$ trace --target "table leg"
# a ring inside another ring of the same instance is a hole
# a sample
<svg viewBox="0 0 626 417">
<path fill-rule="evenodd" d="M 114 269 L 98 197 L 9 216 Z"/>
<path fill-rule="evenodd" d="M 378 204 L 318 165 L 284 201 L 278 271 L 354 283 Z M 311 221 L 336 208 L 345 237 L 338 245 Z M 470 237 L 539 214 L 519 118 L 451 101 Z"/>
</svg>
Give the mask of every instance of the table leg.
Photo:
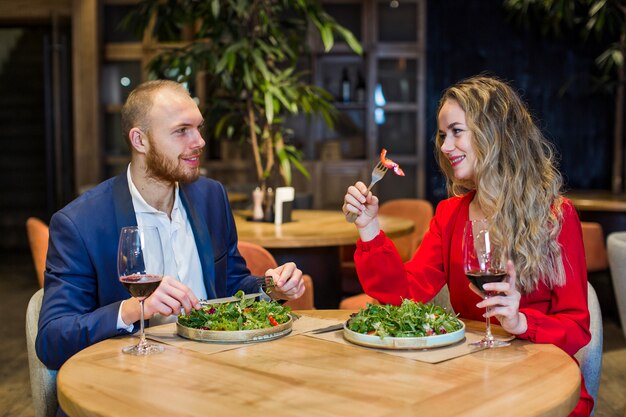
<svg viewBox="0 0 626 417">
<path fill-rule="evenodd" d="M 331 247 L 291 248 L 278 248 L 268 249 L 275 258 L 278 264 L 281 265 L 287 262 L 295 262 L 298 267 L 303 273 L 311 275 L 314 285 L 314 299 L 315 307 L 321 309 L 334 309 L 338 308 L 342 293 L 340 259 L 339 246 L 333 246 Z"/>
</svg>

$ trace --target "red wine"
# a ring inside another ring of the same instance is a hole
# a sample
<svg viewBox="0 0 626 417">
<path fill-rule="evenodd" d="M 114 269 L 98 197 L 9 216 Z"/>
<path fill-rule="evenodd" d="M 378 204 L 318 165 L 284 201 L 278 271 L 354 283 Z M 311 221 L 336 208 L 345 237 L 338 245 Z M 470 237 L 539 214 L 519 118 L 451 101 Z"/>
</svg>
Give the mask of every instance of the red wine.
<svg viewBox="0 0 626 417">
<path fill-rule="evenodd" d="M 120 277 L 120 281 L 126 288 L 132 296 L 141 300 L 146 298 L 152 294 L 157 288 L 162 280 L 162 276 L 148 275 L 131 275 L 129 276 L 124 276 Z"/>
<path fill-rule="evenodd" d="M 487 271 L 467 271 L 466 274 L 467 278 L 477 287 L 484 292 L 483 285 L 487 283 L 499 282 L 503 281 L 506 276 L 506 271 L 499 269 L 490 269 Z"/>
</svg>

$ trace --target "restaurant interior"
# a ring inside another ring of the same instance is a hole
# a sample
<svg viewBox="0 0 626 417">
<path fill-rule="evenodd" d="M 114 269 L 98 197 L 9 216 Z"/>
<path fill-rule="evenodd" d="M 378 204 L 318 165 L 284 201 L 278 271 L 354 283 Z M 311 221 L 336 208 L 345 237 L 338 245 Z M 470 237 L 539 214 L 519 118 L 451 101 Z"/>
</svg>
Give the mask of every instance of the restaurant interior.
<svg viewBox="0 0 626 417">
<path fill-rule="evenodd" d="M 368 184 L 382 148 L 403 168 L 405 176 L 388 175 L 372 189 L 381 201 L 382 228 L 395 242 L 403 259 L 408 261 L 418 247 L 439 202 L 449 197 L 434 151 L 439 97 L 446 87 L 466 77 L 483 72 L 509 82 L 525 101 L 540 129 L 556 149 L 566 197 L 571 200 L 582 222 L 588 278 L 598 298 L 599 341 L 596 417 L 626 417 L 626 264 L 626 224 L 625 103 L 626 4 L 622 1 L 438 0 L 321 0 L 323 9 L 355 37 L 335 33 L 334 44 L 326 49 L 326 39 L 310 27 L 301 31 L 302 46 L 278 45 L 298 54 L 291 64 L 305 82 L 320 89 L 309 94 L 325 94 L 335 124 L 328 126 L 324 112 L 291 114 L 287 102 L 273 103 L 280 124 L 282 148 L 260 141 L 261 156 L 257 159 L 251 142 L 265 139 L 242 136 L 238 126 L 221 118 L 230 111 L 212 103 L 217 94 L 214 80 L 201 67 L 200 54 L 180 52 L 202 36 L 201 16 L 193 16 L 193 24 L 179 25 L 175 0 L 162 1 L 158 16 L 138 7 L 139 0 L 0 0 L 0 170 L 1 186 L 0 213 L 0 315 L 4 318 L 0 333 L 0 409 L 5 416 L 52 415 L 34 404 L 25 327 L 28 301 L 42 287 L 49 222 L 53 214 L 81 194 L 127 169 L 131 154 L 121 132 L 121 108 L 129 93 L 142 82 L 160 77 L 183 82 L 204 114 L 206 144 L 199 172 L 225 185 L 240 237 L 270 256 L 268 267 L 294 260 L 305 274 L 306 294 L 293 310 L 356 310 L 375 300 L 364 294 L 355 270 L 353 255 L 358 234 L 340 212 L 347 187 L 360 180 Z M 413 415 L 407 408 L 384 408 L 375 402 L 373 415 Z M 292 415 L 358 415 L 347 406 L 316 414 L 309 409 Z M 237 1 L 206 1 L 205 13 L 225 10 Z M 76 415 L 129 415 L 123 407 L 110 411 L 81 412 Z M 526 415 L 567 415 L 562 408 L 553 412 L 533 407 Z M 387 396 L 394 399 L 393 388 L 408 380 L 390 378 Z M 224 21 L 220 29 L 233 35 L 237 21 Z M 283 203 L 278 198 L 286 186 L 293 187 Z M 231 39 L 221 51 L 225 57 L 237 39 Z M 251 222 L 260 207 L 264 224 Z M 277 162 L 266 172 L 269 151 Z M 259 260 L 257 253 L 243 258 Z"/>
</svg>

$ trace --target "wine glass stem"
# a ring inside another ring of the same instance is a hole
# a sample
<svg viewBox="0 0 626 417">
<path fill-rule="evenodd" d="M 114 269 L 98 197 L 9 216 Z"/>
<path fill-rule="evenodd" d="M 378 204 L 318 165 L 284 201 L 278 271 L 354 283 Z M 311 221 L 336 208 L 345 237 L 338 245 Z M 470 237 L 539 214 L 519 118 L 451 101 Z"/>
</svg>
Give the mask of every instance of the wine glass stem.
<svg viewBox="0 0 626 417">
<path fill-rule="evenodd" d="M 145 333 L 144 326 L 144 299 L 140 300 L 140 337 L 139 346 L 144 346 L 146 343 Z"/>
<path fill-rule="evenodd" d="M 493 341 L 493 337 L 491 332 L 490 323 L 490 319 L 489 314 L 491 309 L 488 305 L 486 308 L 486 330 L 485 339 L 490 342 Z M 485 294 L 485 299 L 489 299 L 489 294 Z"/>
</svg>

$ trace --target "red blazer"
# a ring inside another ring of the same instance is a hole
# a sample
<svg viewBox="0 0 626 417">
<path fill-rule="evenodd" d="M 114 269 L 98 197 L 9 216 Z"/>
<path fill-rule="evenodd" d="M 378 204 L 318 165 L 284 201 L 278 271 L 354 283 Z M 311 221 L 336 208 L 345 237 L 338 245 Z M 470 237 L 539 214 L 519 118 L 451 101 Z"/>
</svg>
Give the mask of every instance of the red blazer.
<svg viewBox="0 0 626 417">
<path fill-rule="evenodd" d="M 469 217 L 469 205 L 474 195 L 473 191 L 463 196 L 450 198 L 440 203 L 420 246 L 410 261 L 403 263 L 393 243 L 383 232 L 369 242 L 358 241 L 354 258 L 359 279 L 366 293 L 383 303 L 400 304 L 402 297 L 426 302 L 432 299 L 447 282 L 449 288 L 451 305 L 462 318 L 483 320 L 484 309 L 475 307 L 481 298 L 469 289 L 469 282 L 463 271 L 461 246 L 464 226 Z M 521 296 L 520 310 L 527 318 L 528 330 L 517 337 L 536 343 L 550 343 L 559 347 L 572 356 L 590 341 L 590 320 L 587 302 L 587 275 L 581 227 L 576 211 L 570 201 L 565 199 L 562 206 L 563 214 L 562 227 L 558 240 L 561 246 L 566 278 L 566 285 L 551 290 L 542 284 L 532 292 Z M 582 385 L 581 402 L 593 402 Z"/>
</svg>

